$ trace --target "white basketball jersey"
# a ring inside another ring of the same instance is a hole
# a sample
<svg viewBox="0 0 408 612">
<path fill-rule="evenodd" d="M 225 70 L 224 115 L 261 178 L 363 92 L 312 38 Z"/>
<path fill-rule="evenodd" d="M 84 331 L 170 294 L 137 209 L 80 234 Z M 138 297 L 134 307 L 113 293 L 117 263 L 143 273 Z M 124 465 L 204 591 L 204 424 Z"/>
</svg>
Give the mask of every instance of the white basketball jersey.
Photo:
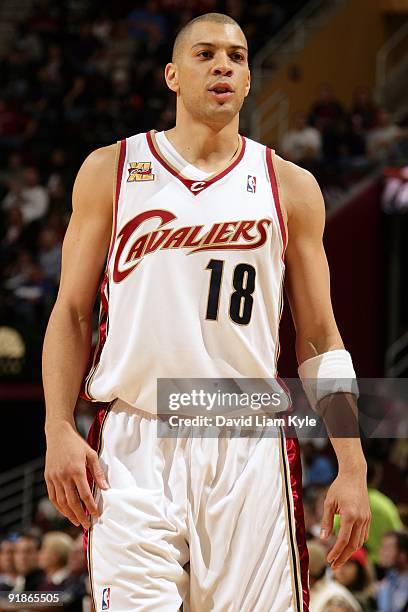
<svg viewBox="0 0 408 612">
<path fill-rule="evenodd" d="M 278 331 L 281 312 L 286 234 L 280 206 L 271 150 L 251 140 L 240 137 L 240 145 L 229 166 L 222 172 L 205 178 L 199 170 L 189 178 L 182 174 L 175 158 L 165 158 L 153 131 L 146 134 L 138 134 L 120 142 L 112 235 L 101 291 L 99 340 L 93 358 L 93 364 L 84 382 L 83 395 L 91 400 L 107 402 L 119 398 L 141 410 L 156 413 L 156 384 L 158 378 L 275 378 L 279 350 Z"/>
</svg>

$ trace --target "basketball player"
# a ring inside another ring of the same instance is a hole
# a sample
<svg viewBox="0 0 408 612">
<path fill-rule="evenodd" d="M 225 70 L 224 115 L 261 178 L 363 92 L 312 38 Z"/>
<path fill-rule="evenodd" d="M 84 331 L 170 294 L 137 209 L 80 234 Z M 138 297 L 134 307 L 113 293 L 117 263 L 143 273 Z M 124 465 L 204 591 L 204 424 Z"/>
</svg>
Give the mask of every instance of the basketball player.
<svg viewBox="0 0 408 612">
<path fill-rule="evenodd" d="M 172 612 L 180 609 L 196 611 L 278 612 L 308 610 L 307 559 L 301 503 L 301 478 L 298 442 L 294 439 L 255 437 L 174 438 L 157 436 L 156 378 L 221 377 L 275 378 L 284 268 L 287 275 L 287 289 L 297 333 L 296 346 L 301 380 L 339 377 L 347 381 L 356 378 L 350 356 L 345 349 L 335 323 L 330 300 L 328 267 L 322 244 L 324 205 L 317 182 L 308 172 L 276 156 L 270 149 L 239 135 L 239 112 L 250 87 L 247 42 L 237 22 L 222 14 L 206 14 L 188 23 L 176 38 L 172 60 L 165 68 L 165 80 L 177 99 L 176 126 L 166 132 L 139 134 L 91 153 L 79 171 L 73 191 L 73 212 L 64 242 L 60 291 L 46 331 L 43 366 L 46 407 L 47 454 L 45 476 L 51 501 L 74 523 L 86 529 L 89 567 L 95 610 Z M 335 511 L 341 515 L 341 531 L 327 558 L 337 568 L 366 540 L 370 518 L 366 486 L 366 465 L 359 439 L 332 439 L 340 470 L 326 497 L 321 538 L 329 538 Z M 84 377 L 83 396 L 102 403 L 86 444 L 76 431 L 73 413 Z M 92 311 L 102 271 L 99 341 L 91 368 L 87 369 L 92 333 Z M 308 396 L 315 407 L 324 396 L 318 385 Z M 337 391 L 356 400 L 347 382 Z M 94 485 L 88 485 L 87 468 Z"/>
</svg>

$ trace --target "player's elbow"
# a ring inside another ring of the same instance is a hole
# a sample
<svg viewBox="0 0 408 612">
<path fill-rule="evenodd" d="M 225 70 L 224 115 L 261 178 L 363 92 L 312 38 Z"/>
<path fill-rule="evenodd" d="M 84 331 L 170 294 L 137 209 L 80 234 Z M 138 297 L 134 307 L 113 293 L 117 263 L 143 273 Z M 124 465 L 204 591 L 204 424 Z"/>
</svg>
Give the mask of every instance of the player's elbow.
<svg viewBox="0 0 408 612">
<path fill-rule="evenodd" d="M 336 325 L 326 321 L 317 322 L 306 329 L 297 331 L 295 344 L 296 352 L 299 363 L 317 355 L 333 350 L 345 348 L 343 342 Z"/>
<path fill-rule="evenodd" d="M 50 322 L 52 318 L 66 321 L 68 325 L 78 325 L 86 327 L 92 326 L 93 306 L 75 299 L 71 299 L 64 296 L 59 295 L 55 303 L 50 319 Z"/>
</svg>

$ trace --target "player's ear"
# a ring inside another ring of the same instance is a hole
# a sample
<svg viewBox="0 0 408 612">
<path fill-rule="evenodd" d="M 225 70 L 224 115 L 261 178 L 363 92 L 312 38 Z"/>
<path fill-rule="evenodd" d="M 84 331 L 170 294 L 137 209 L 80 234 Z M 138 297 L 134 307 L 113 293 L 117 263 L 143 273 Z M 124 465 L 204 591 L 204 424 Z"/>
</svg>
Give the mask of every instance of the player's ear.
<svg viewBox="0 0 408 612">
<path fill-rule="evenodd" d="M 245 97 L 247 96 L 250 90 L 251 82 L 251 74 L 249 70 L 248 71 L 248 78 L 247 83 L 245 89 Z"/>
<path fill-rule="evenodd" d="M 172 92 L 178 93 L 179 89 L 178 73 L 177 69 L 176 64 L 172 63 L 168 63 L 165 68 L 165 78 L 167 85 Z"/>
</svg>

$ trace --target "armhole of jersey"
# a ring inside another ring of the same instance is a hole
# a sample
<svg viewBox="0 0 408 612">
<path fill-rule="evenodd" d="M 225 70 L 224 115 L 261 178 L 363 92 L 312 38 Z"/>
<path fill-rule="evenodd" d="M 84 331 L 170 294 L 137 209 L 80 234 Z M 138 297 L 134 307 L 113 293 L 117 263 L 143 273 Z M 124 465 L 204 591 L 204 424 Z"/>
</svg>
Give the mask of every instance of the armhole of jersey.
<svg viewBox="0 0 408 612">
<path fill-rule="evenodd" d="M 266 146 L 266 161 L 271 187 L 279 224 L 282 242 L 282 259 L 284 262 L 284 257 L 287 244 L 287 236 L 288 236 L 286 223 L 282 211 L 282 207 L 279 192 L 281 192 L 278 178 L 278 174 L 276 171 L 276 162 L 274 165 L 274 159 L 276 156 L 275 151 Z"/>
<path fill-rule="evenodd" d="M 126 154 L 126 138 L 120 141 L 117 141 L 116 146 L 115 161 L 113 187 L 113 205 L 112 228 L 111 237 L 106 266 L 108 269 L 108 266 L 113 250 L 116 234 L 119 198 L 120 194 L 122 179 L 124 165 Z"/>
</svg>

